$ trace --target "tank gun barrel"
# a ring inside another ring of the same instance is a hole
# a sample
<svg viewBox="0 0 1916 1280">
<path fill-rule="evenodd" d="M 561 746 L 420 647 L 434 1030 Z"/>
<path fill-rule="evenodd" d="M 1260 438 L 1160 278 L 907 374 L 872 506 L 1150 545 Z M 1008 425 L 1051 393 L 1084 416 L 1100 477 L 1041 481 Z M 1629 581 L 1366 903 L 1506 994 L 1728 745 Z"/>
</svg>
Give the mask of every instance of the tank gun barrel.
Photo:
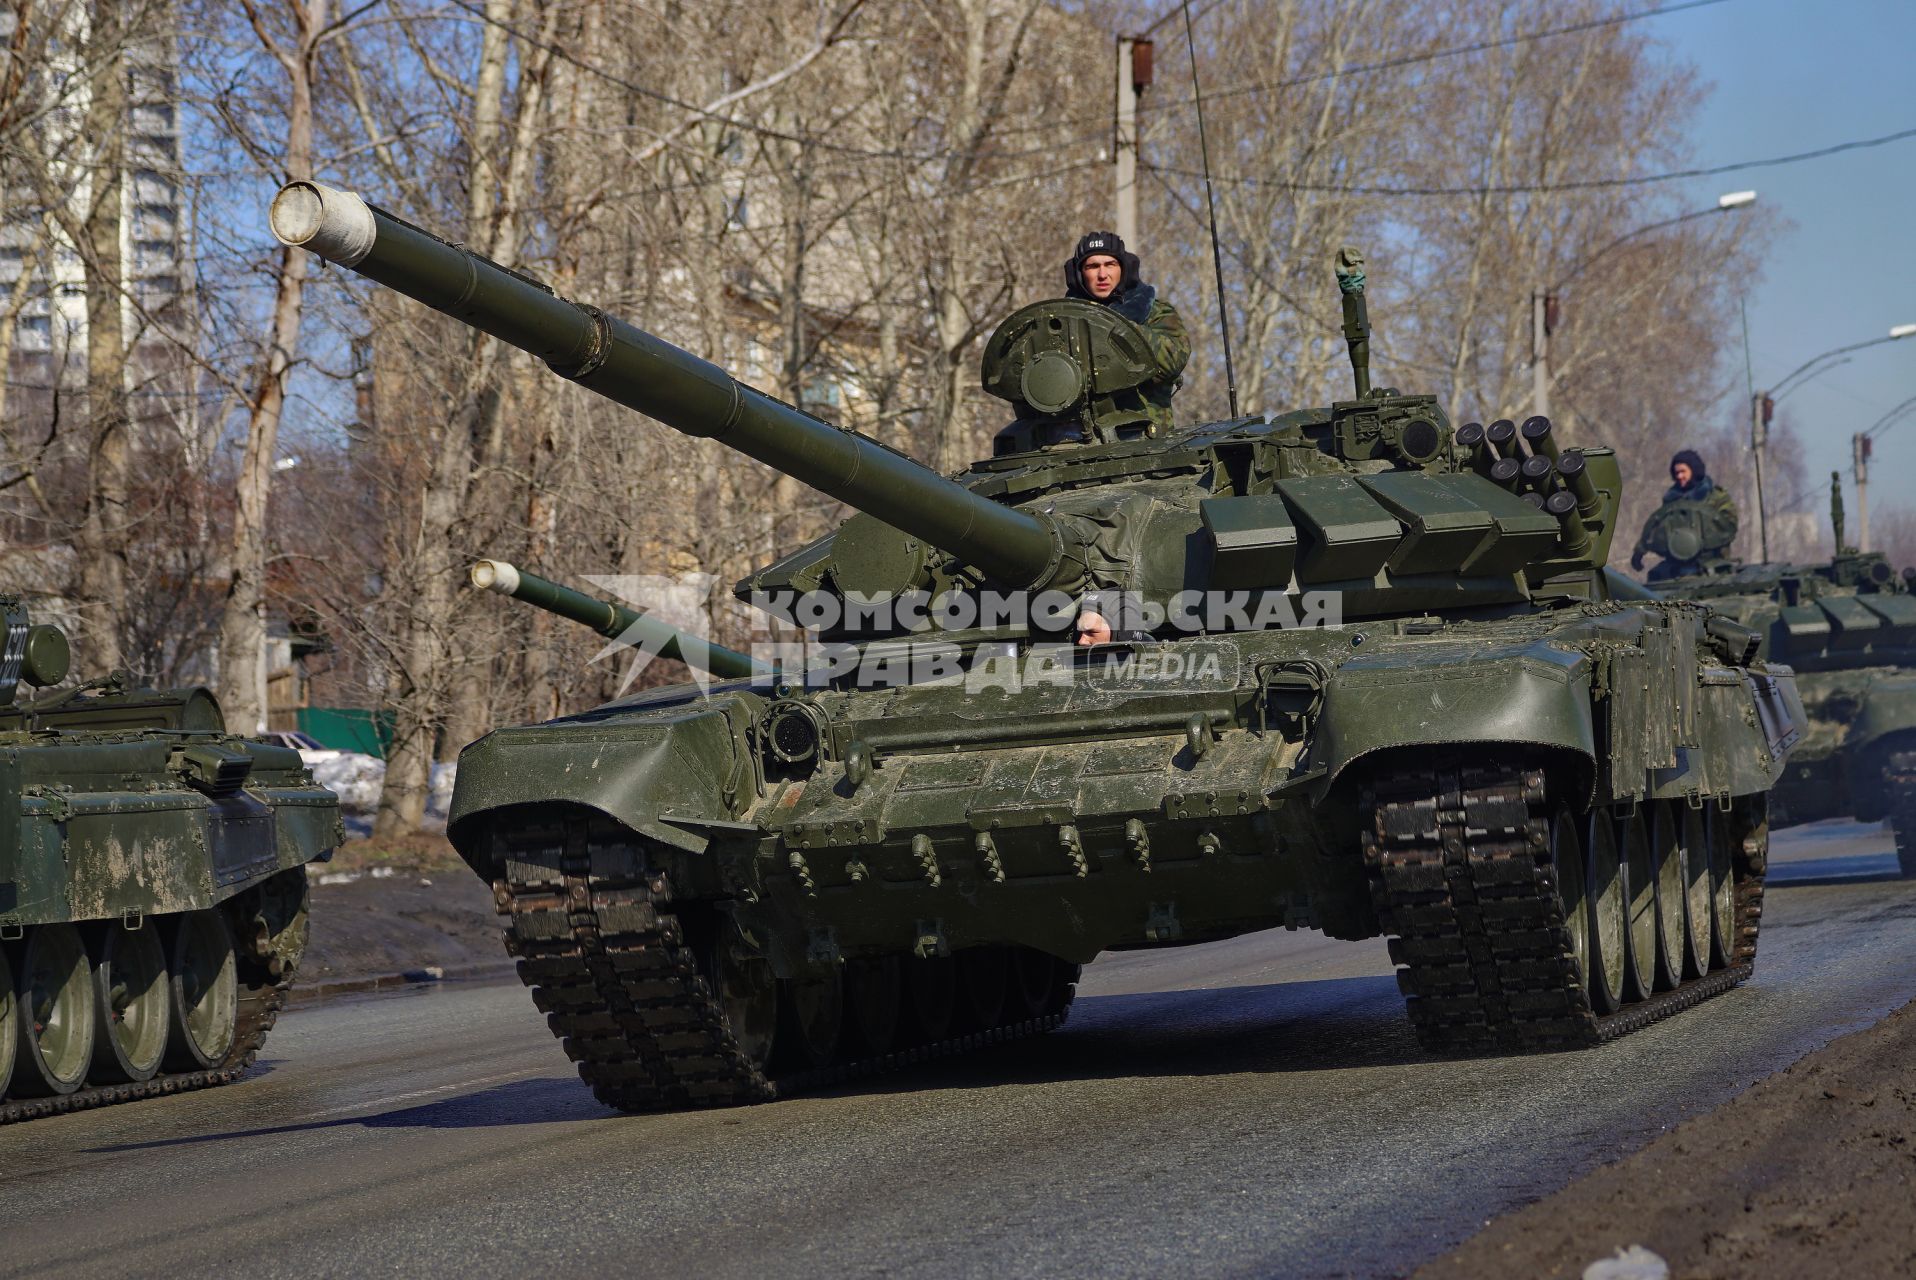
<svg viewBox="0 0 1916 1280">
<path fill-rule="evenodd" d="M 421 230 L 351 194 L 307 180 L 284 185 L 272 203 L 270 221 L 276 238 L 365 276 L 544 360 L 558 374 L 687 435 L 714 439 L 957 557 L 995 581 L 1013 587 L 1048 586 L 1066 562 L 1059 527 L 1048 519 L 998 504 L 861 435 L 834 426 L 742 384 L 709 362 L 590 306 L 572 302 L 530 278 Z"/>
<path fill-rule="evenodd" d="M 658 654 L 726 679 L 748 678 L 772 672 L 770 667 L 750 656 L 691 635 L 640 612 L 593 597 L 502 561 L 481 559 L 472 566 L 470 574 L 473 585 L 512 597 L 583 625 L 606 638 L 656 650 Z"/>
</svg>

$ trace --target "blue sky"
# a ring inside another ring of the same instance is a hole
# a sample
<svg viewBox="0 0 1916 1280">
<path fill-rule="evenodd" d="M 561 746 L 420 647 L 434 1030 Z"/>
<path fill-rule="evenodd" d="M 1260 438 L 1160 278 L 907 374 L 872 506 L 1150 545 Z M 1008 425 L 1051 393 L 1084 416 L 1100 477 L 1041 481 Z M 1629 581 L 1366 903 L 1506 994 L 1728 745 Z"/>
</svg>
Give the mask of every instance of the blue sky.
<svg viewBox="0 0 1916 1280">
<path fill-rule="evenodd" d="M 1705 165 L 1771 156 L 1916 127 L 1916 95 L 1909 92 L 1916 52 L 1916 0 L 1732 0 L 1647 21 L 1675 56 L 1698 66 L 1715 87 L 1693 140 L 1696 163 Z M 1795 165 L 1700 180 L 1691 190 L 1701 208 L 1721 191 L 1751 187 L 1796 225 L 1774 245 L 1763 281 L 1747 298 L 1757 386 L 1772 382 L 1821 351 L 1886 334 L 1893 323 L 1916 322 L 1916 146 L 1915 139 Z M 1785 401 L 1815 476 L 1840 468 L 1849 478 L 1850 436 L 1916 392 L 1916 336 L 1857 353 L 1850 362 L 1809 382 Z M 1888 506 L 1916 507 L 1916 413 L 1878 438 L 1870 473 L 1873 512 Z"/>
</svg>

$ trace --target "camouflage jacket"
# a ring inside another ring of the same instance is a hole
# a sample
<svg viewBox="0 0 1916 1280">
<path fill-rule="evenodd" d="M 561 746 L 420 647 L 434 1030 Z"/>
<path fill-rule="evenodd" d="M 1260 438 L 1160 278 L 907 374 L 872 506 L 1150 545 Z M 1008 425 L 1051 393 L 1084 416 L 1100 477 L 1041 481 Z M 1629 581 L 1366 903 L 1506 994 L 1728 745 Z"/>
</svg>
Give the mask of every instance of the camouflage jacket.
<svg viewBox="0 0 1916 1280">
<path fill-rule="evenodd" d="M 1149 416 L 1155 434 L 1164 434 L 1173 424 L 1171 400 L 1181 384 L 1181 375 L 1188 362 L 1192 348 L 1184 323 L 1175 308 L 1158 296 L 1153 286 L 1140 283 L 1129 290 L 1111 306 L 1121 314 L 1139 324 L 1145 334 L 1159 375 L 1127 395 L 1136 397 L 1136 406 Z M 1116 398 L 1122 406 L 1127 396 L 1122 395 Z"/>
</svg>

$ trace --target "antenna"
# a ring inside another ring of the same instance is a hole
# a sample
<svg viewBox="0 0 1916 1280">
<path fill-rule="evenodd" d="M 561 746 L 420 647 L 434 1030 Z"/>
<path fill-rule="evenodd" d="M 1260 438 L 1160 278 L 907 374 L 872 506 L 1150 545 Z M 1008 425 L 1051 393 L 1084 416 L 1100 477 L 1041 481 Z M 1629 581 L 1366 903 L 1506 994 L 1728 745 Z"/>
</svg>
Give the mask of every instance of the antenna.
<svg viewBox="0 0 1916 1280">
<path fill-rule="evenodd" d="M 1207 203 L 1209 211 L 1209 230 L 1217 287 L 1218 314 L 1223 343 L 1230 413 L 1233 418 L 1238 417 L 1238 405 L 1235 387 L 1234 369 L 1214 198 L 1190 8 L 1190 0 L 1181 0 L 1190 61 Z"/>
</svg>

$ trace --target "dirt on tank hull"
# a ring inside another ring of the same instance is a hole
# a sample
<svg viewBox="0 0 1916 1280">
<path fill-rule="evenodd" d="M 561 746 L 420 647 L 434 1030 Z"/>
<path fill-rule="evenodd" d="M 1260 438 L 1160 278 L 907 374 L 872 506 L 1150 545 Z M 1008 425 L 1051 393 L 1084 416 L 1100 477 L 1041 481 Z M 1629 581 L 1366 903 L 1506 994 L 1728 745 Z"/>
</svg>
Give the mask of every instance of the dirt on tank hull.
<svg viewBox="0 0 1916 1280">
<path fill-rule="evenodd" d="M 65 673 L 65 643 L 51 627 L 30 627 L 18 602 L 0 597 L 8 625 L 0 715 L 0 826 L 0 1123 L 227 1083 L 251 1065 L 276 1018 L 307 941 L 306 864 L 327 854 L 340 838 L 337 800 L 307 775 L 296 752 L 226 733 L 215 701 L 204 689 L 152 690 L 114 677 L 24 704 L 14 702 L 16 675 L 34 684 L 56 684 Z"/>
</svg>

